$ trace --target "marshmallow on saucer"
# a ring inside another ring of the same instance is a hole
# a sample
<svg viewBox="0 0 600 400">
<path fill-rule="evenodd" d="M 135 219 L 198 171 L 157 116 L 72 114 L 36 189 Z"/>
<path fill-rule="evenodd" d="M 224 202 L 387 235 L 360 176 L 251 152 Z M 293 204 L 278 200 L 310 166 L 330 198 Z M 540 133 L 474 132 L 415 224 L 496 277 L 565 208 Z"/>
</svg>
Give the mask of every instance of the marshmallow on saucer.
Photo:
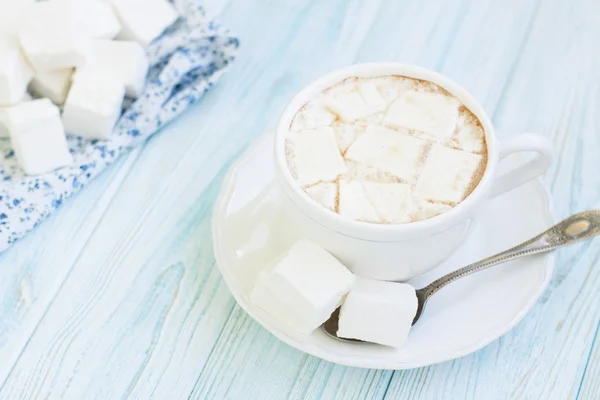
<svg viewBox="0 0 600 400">
<path fill-rule="evenodd" d="M 307 240 L 301 240 L 291 247 L 287 253 L 277 261 L 275 265 L 260 273 L 250 297 L 253 303 L 287 327 L 302 335 L 308 335 L 328 319 L 342 301 L 343 297 L 353 286 L 355 278 L 338 260 L 322 248 Z"/>
<path fill-rule="evenodd" d="M 473 179 L 477 172 L 482 161 L 482 156 L 475 154 L 442 146 L 436 144 L 432 148 L 426 161 L 422 172 L 418 180 L 415 190 L 415 196 L 420 198 L 438 202 L 457 203 L 463 200 L 467 193 Z"/>
<path fill-rule="evenodd" d="M 0 106 L 6 106 L 15 104 L 21 100 L 26 92 L 29 83 L 33 76 L 33 71 L 21 53 L 18 42 L 15 38 L 8 36 L 2 36 L 0 32 Z"/>
<path fill-rule="evenodd" d="M 63 108 L 63 123 L 67 133 L 92 139 L 102 139 L 110 136 L 121 113 L 121 108 L 125 92 L 124 85 L 119 81 L 107 79 L 90 74 L 77 72 L 73 77 L 73 82 Z"/>
<path fill-rule="evenodd" d="M 117 38 L 121 40 L 129 40 L 136 41 L 144 46 L 148 45 L 159 36 L 160 36 L 165 29 L 176 21 L 178 17 L 177 12 L 169 2 L 165 0 L 110 0 L 120 20 L 122 28 Z"/>
<path fill-rule="evenodd" d="M 434 139 L 443 140 L 450 139 L 454 133 L 457 121 L 459 102 L 455 99 L 440 93 L 434 93 L 410 91 L 405 91 L 391 104 L 386 113 L 385 120 L 386 124 L 395 128 L 403 128 L 421 131 Z"/>
<path fill-rule="evenodd" d="M 293 166 L 292 173 L 296 176 L 298 184 L 301 186 L 311 185 L 319 182 L 332 181 L 338 178 L 338 176 L 346 172 L 345 162 L 340 153 L 334 135 L 333 129 L 329 127 L 324 127 L 313 130 L 305 130 L 298 132 L 291 133 L 288 140 L 290 145 L 292 154 L 290 159 Z"/>
<path fill-rule="evenodd" d="M 377 168 L 382 172 L 386 172 L 390 173 L 406 183 L 413 183 L 415 180 L 415 174 L 417 166 L 421 161 L 427 142 L 424 140 L 412 137 L 404 133 L 392 130 L 376 125 L 369 125 L 365 134 L 359 136 L 357 140 L 349 147 L 346 153 L 346 159 L 355 161 L 367 166 Z"/>
<path fill-rule="evenodd" d="M 23 25 L 19 32 L 21 46 L 32 65 L 38 71 L 50 71 L 81 66 L 88 61 L 91 49 L 89 37 L 83 28 L 75 2 L 64 0 L 47 1 L 37 2 L 30 7 L 28 15 L 24 20 Z"/>
<path fill-rule="evenodd" d="M 139 43 L 130 41 L 92 40 L 92 54 L 90 63 L 78 69 L 78 73 L 94 74 L 99 77 L 105 77 L 112 80 L 121 82 L 125 85 L 126 95 L 133 98 L 137 98 L 142 94 L 145 84 L 146 77 L 149 67 L 149 62 L 144 49 Z"/>
<path fill-rule="evenodd" d="M 346 83 L 330 89 L 324 93 L 324 100 L 326 107 L 341 118 L 340 119 L 346 122 L 352 122 L 380 112 L 385 110 L 387 106 L 385 101 L 379 93 L 375 85 L 369 82 L 362 82 L 357 84 L 351 83 Z"/>
<path fill-rule="evenodd" d="M 70 87 L 73 73 L 73 69 L 69 68 L 70 69 L 64 69 L 45 72 L 37 72 L 33 78 L 29 86 L 30 91 L 37 96 L 48 98 L 54 103 L 59 106 L 64 103 Z"/>
<path fill-rule="evenodd" d="M 33 175 L 44 173 L 69 164 L 73 161 L 67 145 L 65 133 L 60 117 L 60 110 L 48 98 L 24 102 L 18 105 L 4 110 L 5 118 L 10 134 L 12 146 L 19 164 L 26 174 Z"/>
<path fill-rule="evenodd" d="M 418 303 L 415 290 L 411 285 L 401 283 L 378 281 L 357 277 L 354 287 L 350 291 L 341 307 L 337 335 L 343 338 L 361 340 L 393 347 L 401 347 L 406 341 L 416 314 Z"/>
</svg>

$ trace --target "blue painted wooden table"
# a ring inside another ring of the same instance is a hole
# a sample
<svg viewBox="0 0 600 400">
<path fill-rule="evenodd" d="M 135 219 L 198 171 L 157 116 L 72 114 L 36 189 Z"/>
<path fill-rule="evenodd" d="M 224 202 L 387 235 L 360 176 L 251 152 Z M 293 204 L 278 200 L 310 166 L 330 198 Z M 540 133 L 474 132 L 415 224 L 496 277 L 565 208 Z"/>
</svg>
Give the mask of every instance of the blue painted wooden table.
<svg viewBox="0 0 600 400">
<path fill-rule="evenodd" d="M 476 353 L 458 360 L 416 370 L 394 372 L 341 367 L 301 353 L 276 340 L 237 307 L 219 275 L 213 256 L 210 229 L 211 209 L 228 165 L 257 137 L 273 126 L 286 103 L 296 91 L 316 77 L 334 68 L 361 61 L 400 61 L 419 64 L 447 74 L 471 91 L 485 106 L 502 135 L 526 131 L 542 132 L 554 142 L 558 156 L 544 180 L 553 196 L 557 217 L 600 205 L 600 3 L 596 0 L 426 0 L 318 0 L 213 0 L 206 5 L 241 37 L 241 54 L 234 68 L 201 103 L 141 148 L 128 154 L 30 235 L 0 256 L 0 399 L 62 398 L 67 399 L 183 399 L 303 399 L 600 399 L 600 240 L 559 251 L 555 278 L 539 303 L 513 331 Z"/>
</svg>

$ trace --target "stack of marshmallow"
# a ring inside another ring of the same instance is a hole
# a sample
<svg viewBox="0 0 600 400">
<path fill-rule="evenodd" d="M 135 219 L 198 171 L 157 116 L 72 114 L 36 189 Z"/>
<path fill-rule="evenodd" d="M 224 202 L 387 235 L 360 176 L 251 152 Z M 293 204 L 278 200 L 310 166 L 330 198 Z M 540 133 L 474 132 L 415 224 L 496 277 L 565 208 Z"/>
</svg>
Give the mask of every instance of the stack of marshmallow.
<svg viewBox="0 0 600 400">
<path fill-rule="evenodd" d="M 145 48 L 179 17 L 167 0 L 49 0 L 38 2 L 31 0 L 0 0 L 0 137 L 9 137 L 19 164 L 25 173 L 32 175 L 44 173 L 69 164 L 72 160 L 66 141 L 66 134 L 92 139 L 102 139 L 110 136 L 120 115 L 124 97 L 136 98 L 142 94 L 149 65 Z M 28 89 L 38 99 L 32 101 L 27 92 Z"/>
<path fill-rule="evenodd" d="M 401 347 L 407 340 L 418 305 L 415 289 L 408 284 L 371 280 L 354 276 L 350 271 L 328 252 L 310 241 L 302 240 L 291 247 L 288 252 L 260 273 L 251 295 L 252 302 L 293 332 L 302 336 L 308 335 L 330 318 L 331 314 L 341 305 L 337 335 L 344 338 L 361 340 L 393 347 Z"/>
</svg>

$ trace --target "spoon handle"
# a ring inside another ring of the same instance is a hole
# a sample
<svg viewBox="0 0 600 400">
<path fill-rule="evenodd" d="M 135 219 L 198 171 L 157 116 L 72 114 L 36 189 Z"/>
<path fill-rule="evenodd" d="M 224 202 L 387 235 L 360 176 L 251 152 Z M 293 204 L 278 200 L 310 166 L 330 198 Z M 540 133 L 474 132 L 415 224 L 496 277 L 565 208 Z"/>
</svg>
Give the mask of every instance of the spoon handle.
<svg viewBox="0 0 600 400">
<path fill-rule="evenodd" d="M 592 237 L 600 233 L 600 210 L 591 210 L 576 214 L 564 220 L 537 236 L 521 244 L 507 250 L 479 261 L 457 270 L 442 277 L 433 282 L 421 290 L 426 298 L 432 295 L 448 284 L 456 280 L 479 271 L 514 259 L 533 254 L 546 252 L 557 248 L 575 243 Z"/>
</svg>

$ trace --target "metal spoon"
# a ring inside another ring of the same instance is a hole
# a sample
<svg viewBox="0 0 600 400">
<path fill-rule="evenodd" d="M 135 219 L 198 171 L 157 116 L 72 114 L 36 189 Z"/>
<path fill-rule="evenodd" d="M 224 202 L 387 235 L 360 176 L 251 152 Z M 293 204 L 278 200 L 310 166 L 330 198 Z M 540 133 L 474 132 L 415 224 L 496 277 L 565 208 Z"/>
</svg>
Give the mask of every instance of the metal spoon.
<svg viewBox="0 0 600 400">
<path fill-rule="evenodd" d="M 529 255 L 546 252 L 590 238 L 600 233 L 600 210 L 590 210 L 572 216 L 564 220 L 537 236 L 521 244 L 500 253 L 474 263 L 450 273 L 436 280 L 427 286 L 416 291 L 418 302 L 418 307 L 412 323 L 413 325 L 420 319 L 429 298 L 447 285 L 463 277 L 505 262 Z M 339 307 L 323 325 L 325 332 L 336 339 L 345 341 L 360 342 L 360 340 L 342 338 L 337 336 L 339 312 Z"/>
</svg>

